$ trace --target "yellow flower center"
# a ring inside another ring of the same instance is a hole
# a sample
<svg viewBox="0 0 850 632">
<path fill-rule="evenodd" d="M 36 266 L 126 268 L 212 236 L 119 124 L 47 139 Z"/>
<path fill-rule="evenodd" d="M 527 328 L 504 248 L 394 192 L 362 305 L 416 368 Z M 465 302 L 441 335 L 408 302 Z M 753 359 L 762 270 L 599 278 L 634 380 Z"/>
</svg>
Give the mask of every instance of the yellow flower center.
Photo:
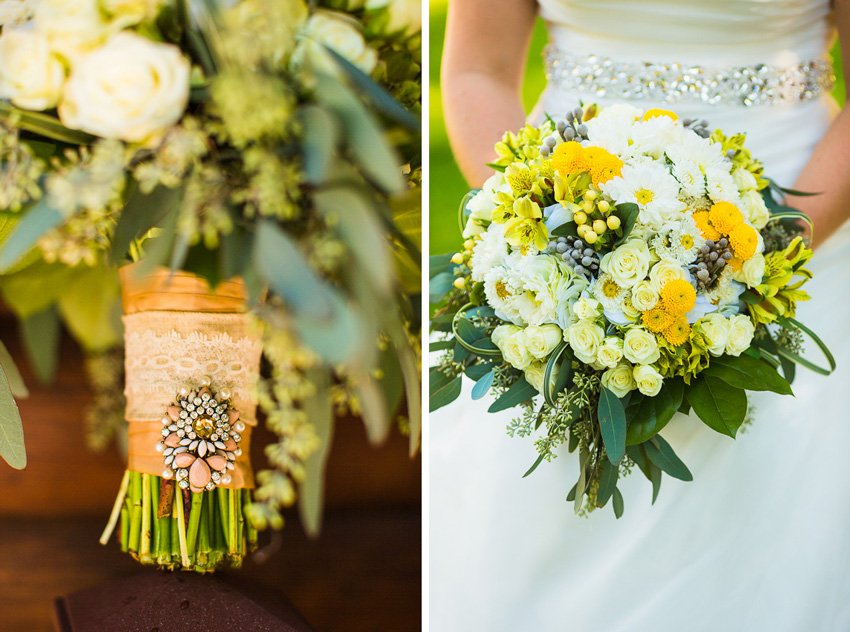
<svg viewBox="0 0 850 632">
<path fill-rule="evenodd" d="M 647 189 L 641 189 L 636 192 L 635 195 L 636 198 L 639 203 L 644 205 L 650 203 L 653 199 L 653 192 Z"/>
<path fill-rule="evenodd" d="M 620 288 L 614 280 L 610 279 L 606 279 L 603 283 L 602 288 L 602 292 L 605 297 L 610 299 L 614 299 L 618 296 L 620 292 Z"/>
<path fill-rule="evenodd" d="M 686 249 L 691 249 L 694 245 L 693 237 L 688 234 L 683 234 L 680 239 L 681 246 Z"/>
<path fill-rule="evenodd" d="M 512 294 L 506 284 L 502 281 L 497 281 L 495 287 L 496 293 L 499 298 L 505 300 L 511 296 Z"/>
</svg>

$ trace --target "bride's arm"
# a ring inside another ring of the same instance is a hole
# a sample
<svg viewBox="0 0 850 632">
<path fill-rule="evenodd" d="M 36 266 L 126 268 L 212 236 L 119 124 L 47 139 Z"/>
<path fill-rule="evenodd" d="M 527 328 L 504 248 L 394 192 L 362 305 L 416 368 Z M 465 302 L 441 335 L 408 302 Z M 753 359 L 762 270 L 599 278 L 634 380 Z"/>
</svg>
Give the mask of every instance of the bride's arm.
<svg viewBox="0 0 850 632">
<path fill-rule="evenodd" d="M 442 70 L 442 84 L 444 115 L 453 151 L 460 168 L 470 185 L 479 187 L 492 172 L 484 164 L 495 159 L 494 145 L 507 130 L 518 130 L 526 122 L 521 100 L 521 87 L 530 39 L 537 11 L 535 0 L 454 0 L 448 3 L 449 11 Z"/>
<path fill-rule="evenodd" d="M 816 148 L 794 186 L 797 190 L 822 193 L 811 197 L 794 197 L 789 200 L 791 205 L 807 213 L 815 222 L 814 243 L 820 245 L 850 217 L 850 103 L 842 109 Z M 835 11 L 842 51 L 842 59 L 846 78 L 850 72 L 850 0 L 835 0 Z M 848 84 L 848 96 L 850 96 L 850 84 Z"/>
</svg>

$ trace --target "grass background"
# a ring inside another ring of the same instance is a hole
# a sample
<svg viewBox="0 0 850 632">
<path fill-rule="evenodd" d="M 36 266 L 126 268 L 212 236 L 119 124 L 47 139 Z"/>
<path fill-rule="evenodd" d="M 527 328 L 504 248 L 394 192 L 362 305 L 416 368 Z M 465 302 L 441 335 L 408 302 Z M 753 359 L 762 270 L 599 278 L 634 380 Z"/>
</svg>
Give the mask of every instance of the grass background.
<svg viewBox="0 0 850 632">
<path fill-rule="evenodd" d="M 446 133 L 443 117 L 439 77 L 446 22 L 447 0 L 430 0 L 430 75 L 429 79 L 430 105 L 429 119 L 430 125 L 430 187 L 429 224 L 430 254 L 440 254 L 455 251 L 461 239 L 457 224 L 457 209 L 463 195 L 469 190 L 453 158 Z M 526 109 L 531 110 L 545 84 L 544 70 L 541 61 L 541 51 L 547 40 L 542 20 L 538 20 L 534 33 L 528 60 L 523 91 L 523 99 Z M 837 79 L 834 95 L 843 105 L 844 99 L 844 85 L 837 45 L 833 52 Z"/>
</svg>

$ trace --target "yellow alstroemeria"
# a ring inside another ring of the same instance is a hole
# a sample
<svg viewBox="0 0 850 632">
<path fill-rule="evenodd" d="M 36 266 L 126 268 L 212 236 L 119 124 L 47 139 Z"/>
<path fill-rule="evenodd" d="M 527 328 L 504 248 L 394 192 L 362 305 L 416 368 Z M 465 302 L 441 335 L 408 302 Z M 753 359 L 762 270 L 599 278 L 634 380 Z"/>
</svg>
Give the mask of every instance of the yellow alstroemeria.
<svg viewBox="0 0 850 632">
<path fill-rule="evenodd" d="M 812 273 L 803 267 L 813 255 L 813 251 L 805 246 L 801 237 L 796 237 L 784 251 L 775 251 L 765 255 L 765 273 L 761 284 L 753 289 L 762 299 L 759 303 L 747 305 L 755 323 L 771 323 L 779 317 L 794 317 L 796 308 L 796 303 L 809 300 L 810 296 L 799 288 L 812 278 Z M 799 277 L 798 281 L 791 283 L 794 277 Z"/>
<path fill-rule="evenodd" d="M 502 224 L 516 217 L 514 210 L 515 199 L 512 195 L 504 192 L 497 192 L 494 198 L 498 206 L 492 211 L 491 220 L 493 223 Z"/>
<path fill-rule="evenodd" d="M 531 246 L 539 250 L 545 250 L 549 242 L 548 231 L 542 220 L 543 216 L 539 205 L 527 197 L 515 200 L 513 210 L 516 216 L 505 224 L 505 238 L 512 246 L 521 248 L 524 253 Z"/>
<path fill-rule="evenodd" d="M 540 177 L 537 171 L 522 163 L 513 163 L 505 170 L 505 176 L 507 181 L 515 197 L 532 194 L 542 198 L 543 194 L 539 183 Z"/>
<path fill-rule="evenodd" d="M 555 201 L 560 203 L 565 207 L 577 200 L 581 199 L 592 183 L 590 174 L 587 172 L 582 172 L 565 176 L 559 172 L 554 173 L 554 195 Z"/>
</svg>

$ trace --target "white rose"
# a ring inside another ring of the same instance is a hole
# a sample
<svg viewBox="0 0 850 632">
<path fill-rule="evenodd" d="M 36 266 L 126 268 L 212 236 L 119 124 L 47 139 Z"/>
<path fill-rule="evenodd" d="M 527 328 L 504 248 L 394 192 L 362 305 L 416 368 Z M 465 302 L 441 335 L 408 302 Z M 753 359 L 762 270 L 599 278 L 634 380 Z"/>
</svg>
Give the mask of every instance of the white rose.
<svg viewBox="0 0 850 632">
<path fill-rule="evenodd" d="M 100 0 L 100 6 L 106 13 L 114 17 L 123 25 L 129 25 L 136 24 L 145 20 L 151 20 L 157 17 L 163 4 L 167 0 Z"/>
<path fill-rule="evenodd" d="M 503 324 L 505 325 L 500 325 L 495 328 L 491 335 L 491 340 L 495 346 L 501 350 L 503 342 L 509 337 L 515 333 L 521 331 L 521 328 L 510 324 Z"/>
<path fill-rule="evenodd" d="M 757 188 L 757 181 L 750 171 L 742 167 L 738 167 L 731 174 L 734 181 L 739 191 L 743 194 L 743 193 Z"/>
<path fill-rule="evenodd" d="M 631 362 L 638 364 L 651 364 L 658 360 L 660 353 L 655 338 L 652 334 L 641 328 L 632 328 L 626 334 L 623 341 L 623 346 L 624 356 Z"/>
<path fill-rule="evenodd" d="M 81 57 L 73 69 L 65 88 L 64 98 L 59 107 L 59 117 L 65 125 L 107 138 L 115 138 L 131 142 L 142 142 L 151 140 L 180 119 L 188 103 L 190 65 L 176 46 L 157 43 L 126 31 L 116 35 L 102 47 Z"/>
<path fill-rule="evenodd" d="M 0 37 L 0 98 L 10 99 L 16 106 L 30 110 L 44 110 L 52 108 L 58 102 L 65 79 L 65 72 L 62 63 L 51 53 L 48 41 L 43 35 L 29 28 L 5 26 Z"/>
<path fill-rule="evenodd" d="M 649 267 L 651 256 L 646 243 L 640 239 L 631 239 L 603 257 L 600 263 L 600 269 L 604 272 L 610 274 L 621 287 L 630 288 L 646 278 Z"/>
<path fill-rule="evenodd" d="M 110 24 L 103 18 L 97 0 L 40 0 L 36 8 L 34 21 L 36 28 L 48 38 L 52 49 L 69 59 L 73 59 L 78 53 L 90 50 L 104 41 L 110 33 Z"/>
<path fill-rule="evenodd" d="M 615 368 L 623 357 L 623 341 L 619 338 L 613 336 L 605 337 L 603 344 L 598 347 L 596 359 L 597 363 L 603 367 L 608 368 Z"/>
<path fill-rule="evenodd" d="M 594 322 L 587 320 L 582 320 L 570 326 L 566 333 L 566 339 L 578 359 L 587 364 L 591 364 L 595 362 L 599 345 L 604 341 L 604 330 Z"/>
<path fill-rule="evenodd" d="M 641 393 L 649 397 L 655 397 L 659 392 L 663 383 L 663 379 L 661 375 L 653 366 L 646 365 L 642 365 L 634 368 L 633 376 L 638 389 Z"/>
<path fill-rule="evenodd" d="M 507 339 L 503 340 L 500 347 L 504 359 L 515 368 L 523 370 L 534 360 L 527 347 L 525 340 L 525 332 L 521 330 L 510 335 Z"/>
<path fill-rule="evenodd" d="M 614 368 L 606 370 L 603 374 L 601 380 L 603 386 L 614 393 L 618 398 L 622 398 L 630 391 L 635 389 L 636 385 L 634 379 L 632 366 L 627 362 L 622 362 Z"/>
<path fill-rule="evenodd" d="M 320 69 L 332 73 L 338 72 L 336 63 L 327 53 L 324 47 L 329 48 L 367 74 L 371 74 L 377 63 L 377 52 L 367 45 L 359 28 L 359 23 L 345 14 L 320 10 L 314 13 L 304 26 L 298 48 L 293 54 L 293 63 L 300 65 L 307 58 Z"/>
<path fill-rule="evenodd" d="M 462 237 L 468 239 L 485 231 L 487 224 L 491 221 L 492 215 L 495 205 L 492 200 L 492 193 L 483 188 L 467 203 L 467 208 L 470 212 Z"/>
<path fill-rule="evenodd" d="M 420 0 L 366 0 L 366 9 L 375 9 L 387 7 L 389 18 L 387 29 L 387 33 L 403 32 L 407 34 L 412 34 L 421 30 L 422 11 Z"/>
<path fill-rule="evenodd" d="M 733 276 L 734 280 L 740 283 L 744 283 L 751 288 L 756 287 L 762 283 L 765 271 L 765 260 L 764 255 L 760 253 L 756 253 L 753 257 L 743 262 L 741 269 L 735 272 Z"/>
<path fill-rule="evenodd" d="M 554 324 L 547 324 L 540 326 L 531 325 L 525 329 L 525 339 L 527 348 L 533 357 L 540 359 L 547 358 L 563 340 L 563 333 L 560 327 Z"/>
<path fill-rule="evenodd" d="M 750 223 L 758 230 L 764 227 L 768 222 L 770 215 L 764 200 L 758 191 L 752 190 L 746 192 L 741 195 L 741 200 L 743 208 Z"/>
<path fill-rule="evenodd" d="M 729 338 L 730 323 L 721 313 L 711 313 L 700 319 L 697 324 L 704 337 L 710 353 L 715 356 L 723 355 Z"/>
<path fill-rule="evenodd" d="M 642 281 L 632 288 L 631 297 L 632 306 L 640 312 L 648 311 L 654 308 L 658 302 L 659 298 L 659 293 L 649 281 Z"/>
<path fill-rule="evenodd" d="M 534 362 L 524 369 L 524 375 L 527 382 L 532 386 L 542 395 L 545 375 L 546 363 L 542 362 Z"/>
<path fill-rule="evenodd" d="M 573 304 L 573 312 L 580 320 L 597 320 L 602 313 L 601 304 L 595 299 L 587 297 L 581 297 Z"/>
<path fill-rule="evenodd" d="M 32 17 L 35 7 L 35 0 L 0 0 L 0 26 L 14 24 L 24 23 Z"/>
<path fill-rule="evenodd" d="M 682 279 L 690 281 L 688 272 L 677 262 L 671 259 L 660 259 L 652 268 L 649 274 L 649 281 L 653 289 L 660 295 L 662 289 L 667 282 L 676 279 Z"/>
<path fill-rule="evenodd" d="M 749 348 L 754 334 L 754 326 L 749 316 L 740 315 L 734 315 L 729 318 L 729 336 L 726 347 L 726 352 L 731 355 L 738 356 L 744 351 Z"/>
</svg>

